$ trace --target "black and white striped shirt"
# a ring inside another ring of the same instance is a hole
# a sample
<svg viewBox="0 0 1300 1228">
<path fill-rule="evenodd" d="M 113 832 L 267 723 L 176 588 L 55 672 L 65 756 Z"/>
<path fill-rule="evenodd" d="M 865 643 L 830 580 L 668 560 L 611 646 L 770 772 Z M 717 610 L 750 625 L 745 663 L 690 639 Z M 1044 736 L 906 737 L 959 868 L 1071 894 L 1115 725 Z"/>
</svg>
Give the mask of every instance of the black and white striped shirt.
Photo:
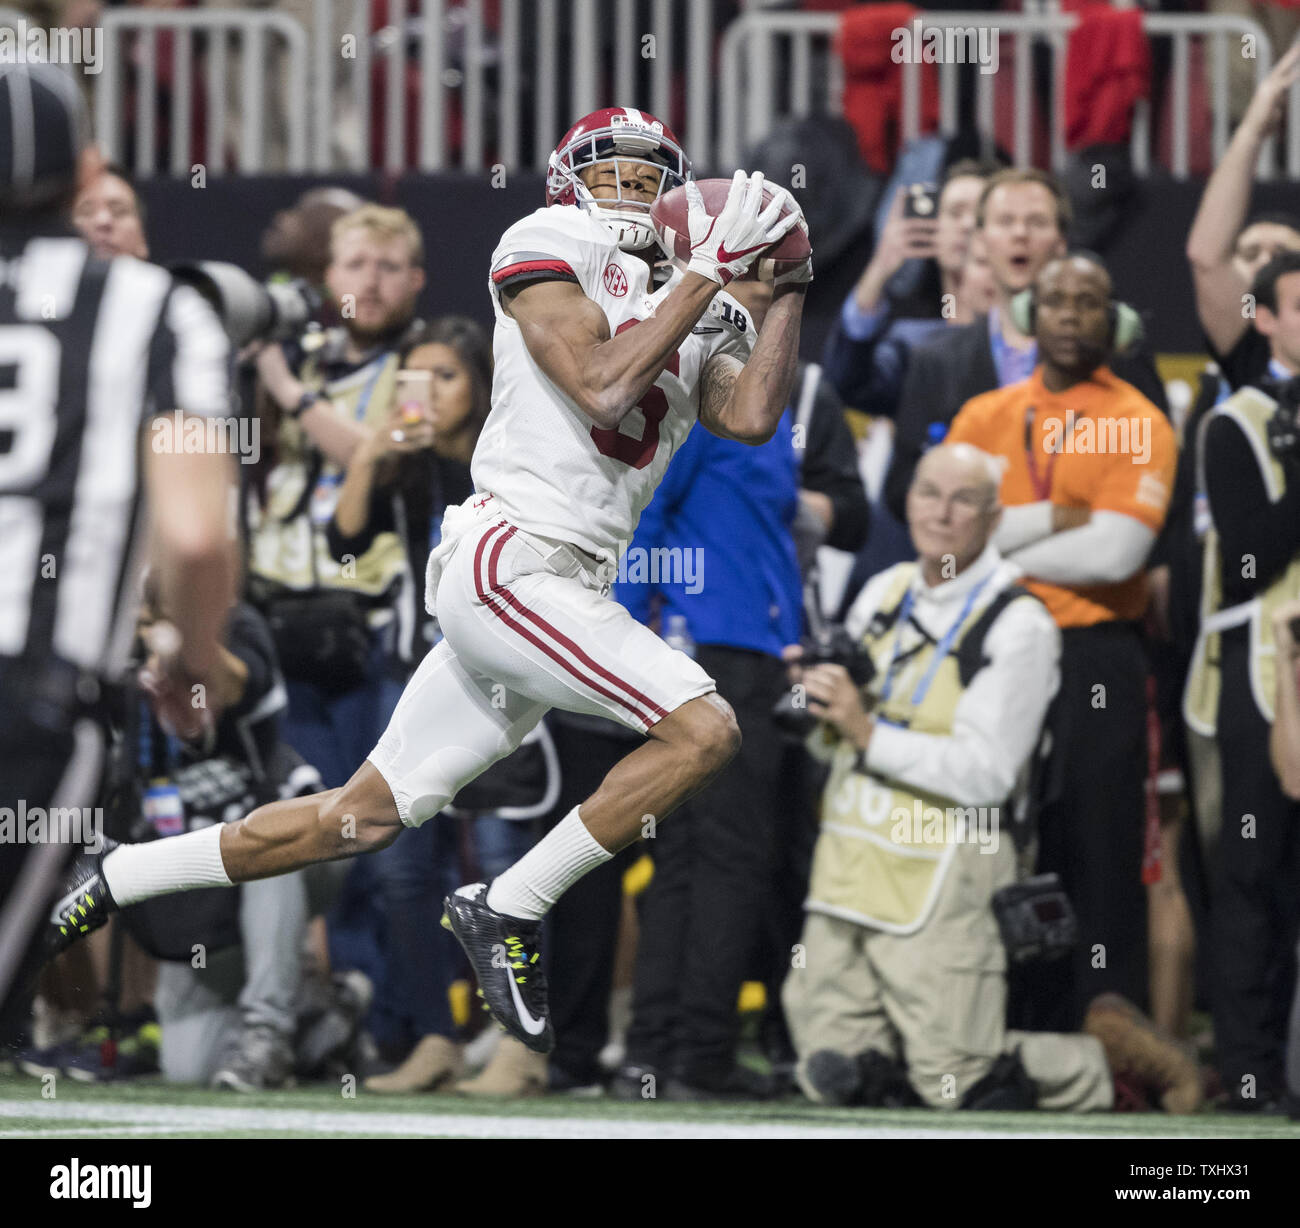
<svg viewBox="0 0 1300 1228">
<path fill-rule="evenodd" d="M 0 229 L 0 657 L 24 657 L 34 665 L 57 657 L 104 677 L 116 677 L 126 665 L 136 622 L 139 576 L 144 562 L 142 433 L 152 415 L 179 409 L 210 417 L 229 414 L 229 344 L 214 312 L 192 288 L 177 285 L 163 268 L 127 257 L 98 261 L 79 237 Z"/>
</svg>

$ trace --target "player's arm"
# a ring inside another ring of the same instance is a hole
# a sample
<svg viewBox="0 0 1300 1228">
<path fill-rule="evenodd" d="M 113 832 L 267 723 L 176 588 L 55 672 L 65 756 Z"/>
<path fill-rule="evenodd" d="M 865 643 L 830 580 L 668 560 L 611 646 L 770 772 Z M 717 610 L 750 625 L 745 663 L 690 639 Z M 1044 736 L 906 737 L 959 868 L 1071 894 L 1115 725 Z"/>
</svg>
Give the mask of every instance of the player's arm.
<svg viewBox="0 0 1300 1228">
<path fill-rule="evenodd" d="M 1210 178 L 1188 236 L 1186 252 L 1193 274 L 1198 315 L 1205 333 L 1219 354 L 1226 356 L 1249 326 L 1242 309 L 1242 296 L 1248 289 L 1233 264 L 1234 242 L 1247 214 L 1258 156 L 1267 137 L 1276 129 L 1292 85 L 1300 76 L 1300 45 L 1292 47 L 1269 73 L 1254 96 L 1223 157 Z"/>
<path fill-rule="evenodd" d="M 706 364 L 701 378 L 699 423 L 716 436 L 753 445 L 763 444 L 772 437 L 789 402 L 797 367 L 800 326 L 806 285 L 795 283 L 778 287 L 748 362 L 742 364 L 736 357 L 718 353 Z"/>
<path fill-rule="evenodd" d="M 502 293 L 503 309 L 518 322 L 526 348 L 550 380 L 602 429 L 615 428 L 644 396 L 705 311 L 721 284 L 691 271 L 668 296 L 652 317 L 612 338 L 604 311 L 574 283 L 555 280 L 535 282 Z"/>
<path fill-rule="evenodd" d="M 782 239 L 803 217 L 796 204 L 784 218 L 781 211 L 795 204 L 787 191 L 777 189 L 767 207 L 763 206 L 764 176 L 736 171 L 723 211 L 715 217 L 707 214 L 697 185 L 686 184 L 691 255 L 685 276 L 651 317 L 613 337 L 603 310 L 572 283 L 555 280 L 526 285 L 512 294 L 503 290 L 503 307 L 519 324 L 525 345 L 544 373 L 602 429 L 614 428 L 636 407 L 708 307 L 715 292 L 745 272 L 760 251 Z"/>
</svg>

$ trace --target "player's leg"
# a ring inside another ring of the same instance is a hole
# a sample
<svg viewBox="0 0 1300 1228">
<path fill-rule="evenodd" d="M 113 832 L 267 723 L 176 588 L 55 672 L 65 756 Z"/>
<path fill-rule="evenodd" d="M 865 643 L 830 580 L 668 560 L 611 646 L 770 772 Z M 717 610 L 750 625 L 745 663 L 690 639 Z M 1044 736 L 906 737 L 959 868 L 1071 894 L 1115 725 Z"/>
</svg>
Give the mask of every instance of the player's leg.
<svg viewBox="0 0 1300 1228">
<path fill-rule="evenodd" d="M 513 690 L 555 707 L 610 717 L 650 737 L 611 771 L 594 795 L 573 809 L 538 845 L 490 884 L 470 884 L 447 899 L 447 921 L 470 956 L 489 1005 L 497 1019 L 528 1046 L 546 1052 L 551 1042 L 544 981 L 537 969 L 540 919 L 570 885 L 663 819 L 721 770 L 739 748 L 739 731 L 729 705 L 715 694 L 714 682 L 692 659 L 674 650 L 609 599 L 573 549 L 525 535 L 502 521 L 468 537 L 444 573 L 437 597 L 439 620 L 460 653 Z"/>
<path fill-rule="evenodd" d="M 660 822 L 726 765 L 739 748 L 740 734 L 731 706 L 716 693 L 715 683 L 695 661 L 670 647 L 613 601 L 574 548 L 547 542 L 500 521 L 468 536 L 444 573 L 437 597 L 440 623 L 462 659 L 516 692 L 563 709 L 611 718 L 649 736 L 647 741 L 613 768 L 595 794 L 579 805 L 535 848 L 493 884 L 491 906 L 520 918 L 539 919 L 570 882 L 639 837 L 647 824 Z M 551 860 L 552 848 L 569 867 L 562 879 L 529 884 L 524 866 L 535 868 Z"/>
<path fill-rule="evenodd" d="M 595 794 L 575 808 L 532 849 L 490 884 L 476 883 L 463 887 L 444 901 L 444 924 L 456 935 L 474 967 L 483 997 L 496 1020 L 528 1047 L 543 1054 L 553 1048 L 554 1038 L 548 1015 L 548 990 L 539 962 L 541 918 L 572 884 L 644 833 L 708 783 L 734 755 L 740 736 L 729 705 L 714 693 L 689 700 L 653 726 L 649 741 L 627 756 L 609 772 Z"/>
<path fill-rule="evenodd" d="M 197 888 L 226 886 L 286 873 L 315 863 L 345 858 L 388 846 L 406 825 L 417 825 L 440 810 L 461 787 L 517 744 L 545 710 L 530 701 L 492 691 L 491 684 L 463 668 L 445 643 L 426 656 L 409 683 L 380 744 L 344 786 L 307 797 L 266 804 L 238 822 L 138 845 L 118 845 L 95 857 L 78 857 L 49 928 L 49 945 L 58 950 L 99 925 L 108 912 L 161 894 Z"/>
</svg>

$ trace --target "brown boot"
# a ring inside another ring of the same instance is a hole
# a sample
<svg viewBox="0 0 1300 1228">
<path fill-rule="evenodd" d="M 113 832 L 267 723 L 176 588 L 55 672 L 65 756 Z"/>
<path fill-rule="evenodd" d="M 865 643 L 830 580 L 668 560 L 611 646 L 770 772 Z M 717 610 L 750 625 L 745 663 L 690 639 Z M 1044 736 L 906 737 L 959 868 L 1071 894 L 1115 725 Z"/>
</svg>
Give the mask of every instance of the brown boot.
<svg viewBox="0 0 1300 1228">
<path fill-rule="evenodd" d="M 461 1046 L 441 1035 L 428 1035 L 421 1039 L 403 1063 L 390 1073 L 368 1077 L 362 1085 L 366 1091 L 385 1094 L 404 1094 L 431 1091 L 459 1077 L 463 1068 Z"/>
<path fill-rule="evenodd" d="M 521 1042 L 510 1036 L 502 1036 L 494 1056 L 475 1078 L 459 1082 L 454 1089 L 459 1093 L 468 1096 L 498 1098 L 516 1098 L 544 1094 L 548 1083 L 548 1062 L 546 1056 L 528 1050 Z"/>
<path fill-rule="evenodd" d="M 1175 1040 L 1160 1029 L 1130 1002 L 1118 994 L 1108 993 L 1095 998 L 1090 1005 L 1084 1023 L 1084 1031 L 1102 1042 L 1108 1064 L 1113 1075 L 1134 1080 L 1154 1092 L 1166 1113 L 1193 1114 L 1202 1102 L 1202 1084 L 1197 1063 Z"/>
</svg>

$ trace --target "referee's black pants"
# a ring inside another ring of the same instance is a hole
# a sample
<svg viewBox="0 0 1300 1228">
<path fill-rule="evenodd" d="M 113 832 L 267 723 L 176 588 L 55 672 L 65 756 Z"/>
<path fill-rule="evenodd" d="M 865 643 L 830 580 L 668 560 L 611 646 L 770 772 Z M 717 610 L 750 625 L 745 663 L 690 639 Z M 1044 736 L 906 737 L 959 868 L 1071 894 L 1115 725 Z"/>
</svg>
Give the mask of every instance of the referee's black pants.
<svg viewBox="0 0 1300 1228">
<path fill-rule="evenodd" d="M 1012 979 L 1012 1024 L 1025 1030 L 1078 1031 L 1091 998 L 1103 992 L 1118 992 L 1143 1007 L 1147 999 L 1147 903 L 1141 876 L 1145 815 L 1147 659 L 1138 631 L 1132 624 L 1112 622 L 1062 630 L 1061 685 L 1048 717 L 1053 743 L 1043 806 L 1038 817 L 1038 872 L 1058 872 L 1079 919 L 1079 943 L 1072 953 L 1055 962 L 1026 969 Z"/>
<path fill-rule="evenodd" d="M 75 845 L 19 842 L 19 808 L 92 807 L 98 794 L 103 764 L 104 740 L 101 728 L 88 718 L 77 722 L 72 731 L 59 735 L 9 726 L 0 735 L 0 806 L 14 812 L 13 839 L 0 841 L 0 1048 L 25 1044 L 37 976 L 42 962 L 46 920 Z"/>
<path fill-rule="evenodd" d="M 1283 1059 L 1288 1011 L 1295 980 L 1295 943 L 1300 902 L 1300 806 L 1283 795 L 1269 758 L 1269 726 L 1254 701 L 1249 674 L 1249 626 L 1231 628 L 1221 635 L 1221 682 L 1217 738 L 1222 784 L 1222 818 L 1217 846 L 1209 853 L 1210 907 L 1210 988 L 1218 1066 L 1225 1089 L 1246 1107 L 1280 1095 L 1283 1089 Z"/>
<path fill-rule="evenodd" d="M 648 844 L 656 872 L 641 898 L 640 932 L 626 1060 L 641 1065 L 658 1067 L 698 1086 L 726 1076 L 734 1064 L 738 1030 L 737 999 L 755 956 L 764 948 L 766 917 L 772 907 L 780 773 L 785 749 L 770 713 L 786 682 L 782 662 L 762 653 L 701 645 L 696 657 L 734 709 L 744 741 L 735 759 L 712 783 L 661 826 Z"/>
</svg>

